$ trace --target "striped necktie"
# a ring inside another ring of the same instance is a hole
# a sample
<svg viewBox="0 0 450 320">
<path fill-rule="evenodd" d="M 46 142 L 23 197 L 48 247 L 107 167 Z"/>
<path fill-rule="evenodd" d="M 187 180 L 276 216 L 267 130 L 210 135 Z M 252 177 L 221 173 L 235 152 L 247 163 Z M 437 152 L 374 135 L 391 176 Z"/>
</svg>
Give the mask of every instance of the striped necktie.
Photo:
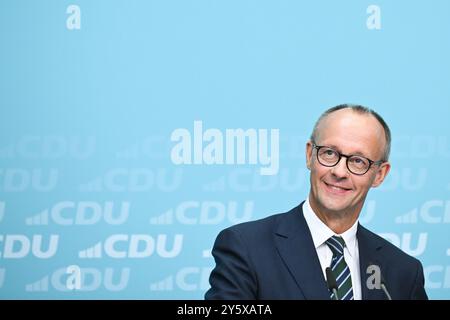
<svg viewBox="0 0 450 320">
<path fill-rule="evenodd" d="M 345 242 L 343 238 L 339 236 L 332 236 L 325 242 L 331 250 L 333 254 L 332 261 L 330 266 L 335 277 L 338 288 L 337 293 L 339 300 L 354 300 L 352 285 L 350 270 L 344 258 L 344 252 Z M 334 300 L 334 293 L 331 293 L 330 298 Z"/>
</svg>

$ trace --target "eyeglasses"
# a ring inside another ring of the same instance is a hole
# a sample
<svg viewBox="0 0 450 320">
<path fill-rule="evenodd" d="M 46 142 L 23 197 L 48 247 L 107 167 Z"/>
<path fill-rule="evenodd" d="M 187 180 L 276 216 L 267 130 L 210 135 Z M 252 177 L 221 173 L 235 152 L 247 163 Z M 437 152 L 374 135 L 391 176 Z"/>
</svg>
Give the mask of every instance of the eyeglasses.
<svg viewBox="0 0 450 320">
<path fill-rule="evenodd" d="M 359 175 L 363 175 L 368 172 L 372 165 L 378 165 L 382 164 L 385 160 L 375 161 L 371 160 L 365 157 L 356 155 L 345 155 L 337 151 L 332 148 L 325 146 L 318 146 L 313 143 L 313 147 L 317 150 L 317 159 L 320 164 L 327 167 L 333 167 L 337 165 L 340 161 L 342 157 L 346 157 L 346 164 L 347 168 L 352 174 Z"/>
</svg>

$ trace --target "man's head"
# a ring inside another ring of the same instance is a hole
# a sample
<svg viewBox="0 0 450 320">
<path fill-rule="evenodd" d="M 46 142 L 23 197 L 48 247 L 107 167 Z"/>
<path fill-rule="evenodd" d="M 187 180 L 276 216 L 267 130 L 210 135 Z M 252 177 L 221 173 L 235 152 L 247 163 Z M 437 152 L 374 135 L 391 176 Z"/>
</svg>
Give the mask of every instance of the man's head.
<svg viewBox="0 0 450 320">
<path fill-rule="evenodd" d="M 380 185 L 390 170 L 389 158 L 391 137 L 389 128 L 383 119 L 374 111 L 362 106 L 348 105 L 340 105 L 324 112 L 315 124 L 311 139 L 306 146 L 306 156 L 307 166 L 311 171 L 311 181 L 310 204 L 321 219 L 333 218 L 349 218 L 355 222 L 362 208 L 369 189 Z M 350 158 L 345 156 L 356 156 Z"/>
</svg>

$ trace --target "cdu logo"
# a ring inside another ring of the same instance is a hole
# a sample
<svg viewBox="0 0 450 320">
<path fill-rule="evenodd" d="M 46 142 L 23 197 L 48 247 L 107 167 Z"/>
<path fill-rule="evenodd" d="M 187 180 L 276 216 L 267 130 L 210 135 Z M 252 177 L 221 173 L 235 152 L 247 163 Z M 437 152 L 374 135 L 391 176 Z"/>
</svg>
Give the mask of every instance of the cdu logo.
<svg viewBox="0 0 450 320">
<path fill-rule="evenodd" d="M 55 204 L 50 208 L 44 210 L 36 215 L 29 217 L 25 220 L 26 225 L 49 225 L 49 220 L 58 225 L 64 226 L 81 225 L 95 225 L 102 221 L 110 225 L 117 225 L 124 224 L 128 219 L 130 207 L 130 202 L 115 203 L 111 201 L 102 202 L 88 201 L 72 202 L 74 201 L 63 201 Z"/>
<path fill-rule="evenodd" d="M 155 225 L 168 225 L 177 222 L 184 225 L 215 225 L 228 221 L 234 224 L 250 220 L 254 210 L 254 201 L 246 201 L 242 206 L 236 201 L 229 201 L 227 204 L 219 201 L 186 201 L 181 203 L 175 208 L 167 211 L 159 216 L 150 218 L 150 224 Z"/>
<path fill-rule="evenodd" d="M 429 289 L 450 289 L 450 265 L 431 265 L 424 268 L 425 282 L 425 287 Z"/>
<path fill-rule="evenodd" d="M 87 137 L 55 135 L 53 136 L 45 136 L 23 135 L 16 143 L 0 148 L 0 158 L 15 159 L 13 158 L 34 159 L 51 159 L 70 158 L 83 160 L 92 156 L 95 150 L 95 137 L 91 136 Z"/>
<path fill-rule="evenodd" d="M 435 199 L 424 202 L 419 208 L 415 208 L 408 212 L 395 218 L 395 222 L 398 224 L 416 224 L 420 222 L 431 224 L 450 223 L 450 200 L 442 200 Z"/>
<path fill-rule="evenodd" d="M 118 192 L 147 192 L 153 190 L 157 190 L 165 192 L 172 192 L 176 190 L 181 186 L 182 178 L 182 169 L 169 170 L 165 168 L 156 169 L 140 168 L 113 168 L 105 173 L 103 176 L 97 177 L 79 186 L 80 191 L 85 192 L 99 192 L 103 191 Z"/>
<path fill-rule="evenodd" d="M 4 169 L 0 169 L 0 190 L 6 192 L 23 192 L 29 190 L 40 192 L 49 192 L 56 188 L 59 176 L 59 172 L 56 168 L 46 169 L 37 168 L 33 169 L 13 168 L 8 168 Z"/>
<path fill-rule="evenodd" d="M 75 290 L 83 292 L 88 292 L 102 289 L 113 292 L 125 290 L 127 288 L 131 272 L 130 268 L 112 269 L 114 268 L 105 268 L 104 270 L 96 268 L 80 268 L 75 265 L 64 268 L 60 268 L 38 280 L 25 285 L 25 291 L 38 293 L 43 292 L 49 292 L 51 289 L 62 292 L 70 292 Z"/>
<path fill-rule="evenodd" d="M 379 235 L 389 241 L 396 246 L 406 252 L 406 253 L 415 257 L 422 255 L 426 251 L 428 237 L 428 233 L 413 234 L 408 232 L 400 234 L 392 233 L 380 233 Z M 413 237 L 418 237 L 417 242 L 417 246 L 413 247 Z"/>
<path fill-rule="evenodd" d="M 415 169 L 411 168 L 401 168 L 399 169 L 393 168 L 390 172 L 383 184 L 379 186 L 379 190 L 385 191 L 402 190 L 411 191 L 415 191 L 423 189 L 427 181 L 428 177 L 428 169 L 426 168 Z"/>
<path fill-rule="evenodd" d="M 186 267 L 177 271 L 176 273 L 156 282 L 150 284 L 150 291 L 172 291 L 176 290 L 187 291 L 206 291 L 209 287 L 209 276 L 213 268 L 211 267 Z"/>
<path fill-rule="evenodd" d="M 7 234 L 5 235 L 0 235 L 0 245 L 3 245 L 0 254 L 0 258 L 7 259 L 19 259 L 27 257 L 31 253 L 35 257 L 41 259 L 48 259 L 56 255 L 58 247 L 59 235 L 52 234 L 47 242 L 44 235 L 36 234 L 29 237 L 21 234 Z"/>
<path fill-rule="evenodd" d="M 147 258 L 155 254 L 162 258 L 173 258 L 179 255 L 183 246 L 183 234 L 176 234 L 173 238 L 171 248 L 168 248 L 169 236 L 166 234 L 160 234 L 156 236 L 152 236 L 147 234 L 113 234 L 104 240 L 99 242 L 88 248 L 79 251 L 78 257 L 84 259 L 97 259 L 105 256 L 116 259 L 135 258 Z"/>
</svg>

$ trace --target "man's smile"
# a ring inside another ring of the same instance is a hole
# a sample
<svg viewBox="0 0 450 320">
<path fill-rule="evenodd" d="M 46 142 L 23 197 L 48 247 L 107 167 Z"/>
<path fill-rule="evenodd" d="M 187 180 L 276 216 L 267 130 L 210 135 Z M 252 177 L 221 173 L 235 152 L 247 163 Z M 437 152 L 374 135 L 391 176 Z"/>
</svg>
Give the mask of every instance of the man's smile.
<svg viewBox="0 0 450 320">
<path fill-rule="evenodd" d="M 341 195 L 349 193 L 351 190 L 352 192 L 352 188 L 345 187 L 337 184 L 328 183 L 324 181 L 324 185 L 325 185 L 327 191 L 331 193 Z"/>
</svg>

